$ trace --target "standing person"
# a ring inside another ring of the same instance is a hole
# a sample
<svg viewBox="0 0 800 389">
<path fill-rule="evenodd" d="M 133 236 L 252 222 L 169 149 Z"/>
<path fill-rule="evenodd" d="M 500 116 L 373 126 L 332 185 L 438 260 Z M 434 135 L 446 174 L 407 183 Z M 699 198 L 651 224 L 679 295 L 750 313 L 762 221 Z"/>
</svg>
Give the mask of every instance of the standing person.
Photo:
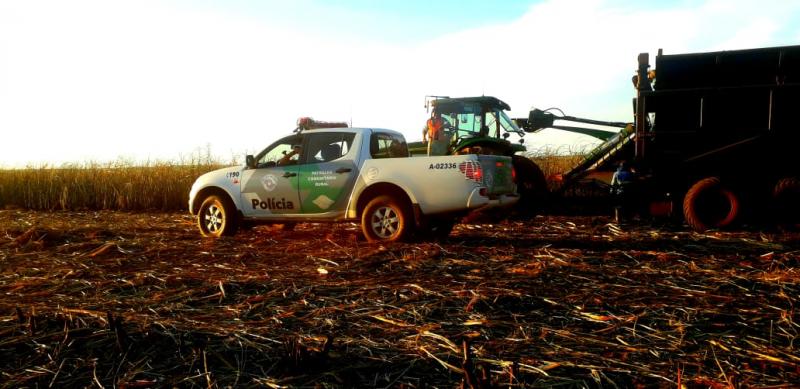
<svg viewBox="0 0 800 389">
<path fill-rule="evenodd" d="M 439 113 L 434 111 L 431 117 L 427 122 L 426 129 L 423 133 L 423 142 L 428 142 L 428 155 L 446 155 L 449 141 L 445 135 L 446 130 L 449 126 L 449 124 Z"/>
<path fill-rule="evenodd" d="M 629 217 L 633 209 L 633 201 L 635 201 L 635 179 L 636 181 L 635 171 L 626 161 L 622 161 L 613 175 L 611 182 L 611 193 L 614 205 L 614 219 L 618 223 L 624 219 Z"/>
</svg>

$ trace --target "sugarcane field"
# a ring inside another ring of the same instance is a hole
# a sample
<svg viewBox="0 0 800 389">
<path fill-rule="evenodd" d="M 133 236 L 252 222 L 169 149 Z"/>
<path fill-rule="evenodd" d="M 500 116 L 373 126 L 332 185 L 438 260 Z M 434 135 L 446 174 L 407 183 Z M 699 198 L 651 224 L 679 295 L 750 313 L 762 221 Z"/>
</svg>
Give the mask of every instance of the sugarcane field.
<svg viewBox="0 0 800 389">
<path fill-rule="evenodd" d="M 364 242 L 357 224 L 300 223 L 291 229 L 278 225 L 252 227 L 233 236 L 206 240 L 197 233 L 196 219 L 184 212 L 38 211 L 0 210 L 0 387 L 464 387 L 473 388 L 590 387 L 789 388 L 800 382 L 800 356 L 797 351 L 800 247 L 797 232 L 783 230 L 693 231 L 683 226 L 642 222 L 617 224 L 609 216 L 539 216 L 530 219 L 456 225 L 450 236 L 441 240 L 378 244 Z"/>
</svg>

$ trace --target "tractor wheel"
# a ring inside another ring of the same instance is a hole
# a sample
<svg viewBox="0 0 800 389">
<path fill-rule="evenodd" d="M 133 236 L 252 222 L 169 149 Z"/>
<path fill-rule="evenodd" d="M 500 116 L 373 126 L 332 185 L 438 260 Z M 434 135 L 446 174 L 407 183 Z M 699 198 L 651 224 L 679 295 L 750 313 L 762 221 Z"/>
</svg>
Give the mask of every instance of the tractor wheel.
<svg viewBox="0 0 800 389">
<path fill-rule="evenodd" d="M 723 185 L 718 177 L 710 177 L 699 180 L 689 189 L 684 198 L 683 205 L 683 211 L 685 219 L 689 226 L 696 231 L 704 231 L 711 228 L 720 228 L 728 226 L 733 223 L 739 214 L 739 199 L 734 193 Z"/>
<path fill-rule="evenodd" d="M 361 229 L 368 242 L 391 242 L 404 240 L 409 234 L 413 221 L 407 206 L 391 196 L 383 195 L 371 200 L 365 207 L 361 217 Z"/>
<path fill-rule="evenodd" d="M 234 234 L 238 228 L 238 218 L 233 204 L 227 197 L 223 196 L 212 195 L 208 197 L 203 201 L 201 206 L 197 215 L 197 221 L 198 227 L 202 235 L 206 237 L 213 237 L 230 236 Z"/>
<path fill-rule="evenodd" d="M 517 204 L 517 210 L 524 215 L 533 215 L 544 207 L 546 201 L 549 193 L 546 180 L 542 171 L 534 162 L 527 158 L 515 154 L 512 158 L 513 167 L 515 171 L 518 193 L 520 194 L 520 198 Z"/>
<path fill-rule="evenodd" d="M 789 225 L 800 223 L 800 180 L 796 177 L 787 177 L 778 181 L 773 191 L 773 198 L 775 202 L 776 216 L 777 221 L 782 224 Z"/>
</svg>

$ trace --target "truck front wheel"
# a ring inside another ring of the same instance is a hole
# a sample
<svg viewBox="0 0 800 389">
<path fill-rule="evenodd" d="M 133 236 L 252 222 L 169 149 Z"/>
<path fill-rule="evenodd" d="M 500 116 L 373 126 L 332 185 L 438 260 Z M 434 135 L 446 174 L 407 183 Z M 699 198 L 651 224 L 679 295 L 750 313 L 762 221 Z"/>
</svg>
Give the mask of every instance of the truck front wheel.
<svg viewBox="0 0 800 389">
<path fill-rule="evenodd" d="M 228 198 L 213 195 L 206 198 L 203 202 L 197 215 L 197 224 L 202 235 L 206 237 L 216 237 L 233 235 L 236 231 L 238 226 L 238 221 L 234 206 Z"/>
<path fill-rule="evenodd" d="M 391 242 L 404 240 L 408 234 L 412 221 L 407 207 L 401 202 L 390 196 L 382 195 L 371 200 L 364 209 L 361 219 L 361 226 L 363 234 L 369 242 L 375 242 L 384 241 Z"/>
<path fill-rule="evenodd" d="M 698 181 L 689 189 L 684 198 L 683 207 L 684 216 L 688 225 L 696 231 L 704 231 L 710 228 L 720 228 L 728 226 L 734 222 L 739 213 L 739 199 L 732 191 L 723 186 L 718 177 L 708 177 Z"/>
</svg>

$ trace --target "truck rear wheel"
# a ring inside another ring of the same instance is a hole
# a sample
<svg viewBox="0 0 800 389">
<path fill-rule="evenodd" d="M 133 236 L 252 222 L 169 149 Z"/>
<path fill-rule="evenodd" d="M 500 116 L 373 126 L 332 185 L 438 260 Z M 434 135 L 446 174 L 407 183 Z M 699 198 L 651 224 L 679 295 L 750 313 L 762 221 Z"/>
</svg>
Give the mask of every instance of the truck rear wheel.
<svg viewBox="0 0 800 389">
<path fill-rule="evenodd" d="M 405 239 L 409 233 L 410 227 L 412 223 L 410 213 L 404 203 L 390 196 L 382 195 L 374 198 L 367 204 L 362 213 L 361 222 L 362 231 L 364 235 L 369 242 L 378 242 L 382 241 L 387 242 L 400 241 Z"/>
<path fill-rule="evenodd" d="M 227 197 L 221 196 L 213 195 L 208 197 L 203 201 L 201 206 L 197 215 L 197 224 L 202 235 L 206 237 L 214 237 L 229 236 L 234 235 L 238 227 L 238 219 L 235 211 L 235 207 Z"/>
<path fill-rule="evenodd" d="M 512 158 L 512 162 L 516 177 L 517 187 L 520 198 L 517 204 L 517 210 L 526 215 L 532 215 L 542 209 L 547 198 L 548 193 L 547 182 L 542 171 L 534 162 L 527 158 L 515 154 Z"/>
<path fill-rule="evenodd" d="M 773 198 L 775 202 L 776 216 L 777 221 L 782 224 L 795 224 L 800 223 L 800 180 L 796 177 L 787 177 L 778 181 L 773 191 Z"/>
<path fill-rule="evenodd" d="M 689 189 L 684 198 L 683 207 L 684 216 L 688 225 L 696 231 L 704 231 L 710 228 L 720 228 L 728 226 L 734 222 L 739 213 L 739 199 L 734 193 L 723 185 L 718 177 L 710 177 L 699 180 Z"/>
</svg>

